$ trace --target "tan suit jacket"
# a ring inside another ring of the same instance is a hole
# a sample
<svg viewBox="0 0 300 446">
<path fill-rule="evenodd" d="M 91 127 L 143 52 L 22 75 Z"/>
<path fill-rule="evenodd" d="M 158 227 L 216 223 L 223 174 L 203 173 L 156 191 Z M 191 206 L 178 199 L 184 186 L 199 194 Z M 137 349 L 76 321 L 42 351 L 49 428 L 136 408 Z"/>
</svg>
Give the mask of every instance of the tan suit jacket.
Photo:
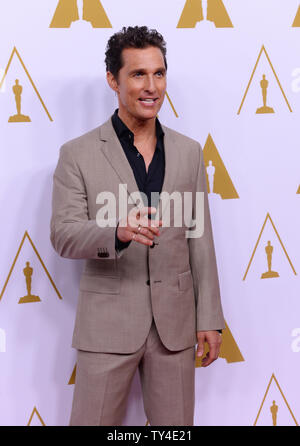
<svg viewBox="0 0 300 446">
<path fill-rule="evenodd" d="M 115 250 L 115 226 L 102 228 L 97 225 L 96 216 L 101 206 L 95 200 L 101 191 L 111 191 L 117 199 L 116 221 L 120 217 L 118 209 L 119 184 L 127 184 L 127 194 L 138 191 L 133 172 L 111 123 L 110 119 L 101 126 L 63 145 L 53 179 L 53 188 L 51 230 L 51 241 L 54 248 L 61 257 L 86 260 L 80 282 L 78 304 L 72 346 L 77 349 L 99 352 L 132 353 L 138 350 L 144 343 L 154 318 L 161 341 L 169 350 L 176 351 L 193 346 L 197 341 L 196 330 L 213 330 L 225 327 L 221 304 L 218 278 L 206 187 L 205 169 L 201 147 L 197 142 L 164 126 L 165 164 L 165 176 L 162 191 L 194 192 L 204 191 L 204 234 L 198 238 L 185 238 L 187 227 L 172 227 L 172 212 L 170 221 L 171 227 L 161 227 L 158 243 L 153 249 L 134 241 L 118 255 Z M 163 202 L 159 201 L 159 209 L 164 220 Z M 128 206 L 129 211 L 134 203 Z"/>
</svg>

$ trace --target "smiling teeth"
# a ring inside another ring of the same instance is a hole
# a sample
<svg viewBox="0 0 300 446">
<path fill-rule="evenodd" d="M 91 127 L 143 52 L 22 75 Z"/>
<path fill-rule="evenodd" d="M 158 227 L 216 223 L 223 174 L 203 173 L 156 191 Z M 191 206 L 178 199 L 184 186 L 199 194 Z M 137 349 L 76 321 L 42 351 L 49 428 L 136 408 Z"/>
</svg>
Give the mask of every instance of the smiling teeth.
<svg viewBox="0 0 300 446">
<path fill-rule="evenodd" d="M 154 102 L 154 99 L 143 99 L 145 100 L 140 100 L 143 102 Z"/>
</svg>

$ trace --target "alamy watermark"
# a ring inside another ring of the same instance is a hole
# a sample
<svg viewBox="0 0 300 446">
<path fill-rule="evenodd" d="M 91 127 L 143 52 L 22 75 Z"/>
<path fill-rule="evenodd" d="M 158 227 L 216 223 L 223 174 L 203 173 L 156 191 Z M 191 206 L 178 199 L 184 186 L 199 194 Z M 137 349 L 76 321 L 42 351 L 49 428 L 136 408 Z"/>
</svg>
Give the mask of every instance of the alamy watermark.
<svg viewBox="0 0 300 446">
<path fill-rule="evenodd" d="M 294 339 L 291 344 L 291 348 L 293 352 L 297 353 L 300 352 L 300 328 L 294 328 L 292 331 L 291 336 L 295 338 Z"/>
<path fill-rule="evenodd" d="M 186 227 L 185 238 L 198 238 L 202 236 L 204 232 L 204 192 L 197 191 L 193 201 L 193 193 L 189 191 L 182 192 L 174 191 L 170 194 L 165 191 L 160 192 L 151 192 L 151 206 L 158 209 L 152 221 L 162 220 L 162 227 L 171 227 L 172 220 L 172 227 Z M 143 208 L 148 206 L 148 199 L 145 193 L 138 191 L 128 194 L 127 188 L 127 184 L 119 184 L 118 202 L 114 193 L 109 191 L 103 191 L 98 194 L 95 203 L 103 206 L 97 211 L 96 218 L 97 225 L 102 228 L 109 227 L 116 227 L 119 222 L 119 226 L 126 226 L 124 219 L 129 215 L 128 206 L 133 205 L 136 207 L 129 212 L 137 212 Z M 163 217 L 159 215 L 160 201 Z M 118 211 L 119 219 L 117 219 L 117 207 Z"/>
</svg>

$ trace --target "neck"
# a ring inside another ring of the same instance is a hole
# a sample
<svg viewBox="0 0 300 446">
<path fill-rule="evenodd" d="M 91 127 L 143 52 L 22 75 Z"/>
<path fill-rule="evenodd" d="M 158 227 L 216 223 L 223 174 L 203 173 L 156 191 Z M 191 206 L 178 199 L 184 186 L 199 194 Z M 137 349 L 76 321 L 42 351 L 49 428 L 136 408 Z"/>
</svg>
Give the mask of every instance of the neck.
<svg viewBox="0 0 300 446">
<path fill-rule="evenodd" d="M 119 117 L 134 135 L 136 139 L 142 139 L 146 138 L 147 139 L 152 137 L 156 135 L 156 128 L 155 123 L 156 117 L 150 119 L 144 120 L 140 120 L 131 115 L 125 113 L 119 108 L 118 115 Z"/>
</svg>

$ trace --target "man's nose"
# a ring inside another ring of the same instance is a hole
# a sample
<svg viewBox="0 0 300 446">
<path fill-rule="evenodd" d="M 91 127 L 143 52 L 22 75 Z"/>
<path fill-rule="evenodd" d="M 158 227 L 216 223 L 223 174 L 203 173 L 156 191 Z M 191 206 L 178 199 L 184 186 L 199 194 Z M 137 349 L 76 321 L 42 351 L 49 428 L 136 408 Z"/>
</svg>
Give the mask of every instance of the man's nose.
<svg viewBox="0 0 300 446">
<path fill-rule="evenodd" d="M 145 90 L 146 90 L 152 93 L 155 92 L 156 88 L 154 77 L 152 75 L 148 75 L 146 79 Z"/>
</svg>

